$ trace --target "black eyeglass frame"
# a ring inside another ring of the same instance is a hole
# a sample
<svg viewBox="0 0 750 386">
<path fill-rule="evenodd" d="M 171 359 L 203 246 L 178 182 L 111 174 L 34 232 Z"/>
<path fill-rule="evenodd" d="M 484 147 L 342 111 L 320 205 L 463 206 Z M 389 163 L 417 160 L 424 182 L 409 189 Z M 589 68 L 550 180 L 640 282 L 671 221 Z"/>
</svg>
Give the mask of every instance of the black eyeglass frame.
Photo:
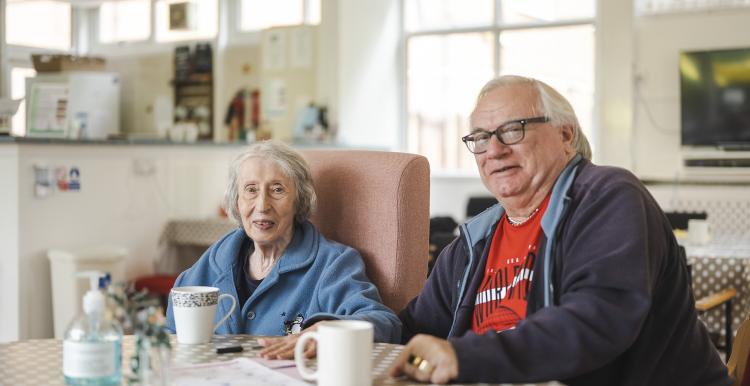
<svg viewBox="0 0 750 386">
<path fill-rule="evenodd" d="M 530 123 L 542 123 L 549 122 L 549 117 L 543 116 L 514 120 L 505 122 L 492 131 L 478 130 L 461 138 L 468 150 L 474 154 L 481 154 L 487 151 L 486 148 L 484 151 L 476 152 L 472 151 L 468 142 L 475 142 L 470 138 L 478 132 L 483 132 L 490 135 L 490 140 L 493 135 L 502 143 L 505 145 L 511 145 L 519 143 L 525 138 L 525 126 Z M 503 140 L 501 136 L 501 130 L 503 127 L 515 123 L 519 123 L 521 126 L 521 137 L 516 141 L 508 143 Z"/>
</svg>

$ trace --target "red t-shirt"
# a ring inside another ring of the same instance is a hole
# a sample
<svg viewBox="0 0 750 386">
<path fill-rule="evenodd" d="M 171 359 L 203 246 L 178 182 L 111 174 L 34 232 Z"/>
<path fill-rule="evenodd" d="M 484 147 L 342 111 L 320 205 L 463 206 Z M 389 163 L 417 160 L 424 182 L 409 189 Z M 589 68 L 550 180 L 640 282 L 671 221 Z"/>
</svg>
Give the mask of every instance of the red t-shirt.
<svg viewBox="0 0 750 386">
<path fill-rule="evenodd" d="M 526 316 L 527 298 L 533 277 L 533 269 L 541 238 L 541 220 L 548 204 L 550 196 L 548 195 L 539 208 L 526 222 L 520 225 L 512 225 L 507 218 L 507 213 L 501 218 L 492 239 L 485 269 L 484 277 L 477 291 L 472 322 L 472 330 L 479 335 L 489 331 L 502 331 L 513 328 Z"/>
</svg>

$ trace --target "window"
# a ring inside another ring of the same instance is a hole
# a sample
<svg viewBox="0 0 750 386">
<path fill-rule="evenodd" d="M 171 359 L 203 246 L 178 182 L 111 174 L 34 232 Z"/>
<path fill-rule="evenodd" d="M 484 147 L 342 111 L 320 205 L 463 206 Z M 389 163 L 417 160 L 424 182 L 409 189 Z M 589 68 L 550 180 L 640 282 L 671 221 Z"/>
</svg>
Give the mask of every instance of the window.
<svg viewBox="0 0 750 386">
<path fill-rule="evenodd" d="M 561 92 L 571 103 L 579 119 L 579 123 L 590 140 L 593 117 L 594 83 L 594 27 L 590 24 L 568 26 L 512 30 L 502 32 L 499 37 L 500 54 L 499 52 L 500 74 L 518 74 L 539 79 Z"/>
<path fill-rule="evenodd" d="M 36 71 L 30 68 L 22 67 L 13 67 L 11 70 L 11 99 L 20 99 L 25 97 L 25 88 L 26 78 L 33 77 L 36 75 Z M 21 136 L 25 135 L 26 123 L 25 100 L 20 103 L 17 113 L 13 116 L 12 125 L 12 135 Z"/>
<path fill-rule="evenodd" d="M 412 31 L 438 29 L 444 29 L 479 26 L 491 26 L 493 22 L 493 0 L 473 0 L 469 2 L 462 0 L 405 0 L 405 30 Z"/>
<path fill-rule="evenodd" d="M 281 26 L 307 24 L 319 24 L 321 19 L 321 0 L 241 0 L 240 30 L 249 31 L 260 30 L 275 26 Z"/>
<path fill-rule="evenodd" d="M 160 42 L 189 40 L 212 39 L 217 35 L 218 27 L 218 0 L 156 0 L 156 41 Z M 178 13 L 180 17 L 175 17 Z"/>
<path fill-rule="evenodd" d="M 635 0 L 635 11 L 636 15 L 648 15 L 665 14 L 681 12 L 702 12 L 746 8 L 750 7 L 750 0 L 731 0 L 727 1 L 715 0 L 693 0 L 689 1 L 681 0 Z"/>
<path fill-rule="evenodd" d="M 121 0 L 119 1 L 102 3 L 99 9 L 99 40 L 103 43 L 112 43 L 130 41 L 146 40 L 150 37 L 151 31 L 151 4 L 150 0 Z"/>
<path fill-rule="evenodd" d="M 409 114 L 408 131 L 410 151 L 425 155 L 434 169 L 468 168 L 474 164 L 473 158 L 459 139 L 465 133 L 468 122 L 468 114 L 478 91 L 486 80 L 493 76 L 493 34 L 488 32 L 440 35 L 429 35 L 415 37 L 409 40 L 407 80 Z"/>
<path fill-rule="evenodd" d="M 460 137 L 468 132 L 468 119 L 478 91 L 492 77 L 504 74 L 516 74 L 537 78 L 557 89 L 570 101 L 576 111 L 584 132 L 590 136 L 593 117 L 594 83 L 594 0 L 478 0 L 470 2 L 459 0 L 403 0 L 407 50 L 406 87 L 407 119 L 407 150 L 426 156 L 435 170 L 473 170 L 475 164 L 473 156 L 465 149 Z"/>
<path fill-rule="evenodd" d="M 71 48 L 71 4 L 54 1 L 29 1 L 9 0 L 6 5 L 5 22 L 6 42 L 10 45 L 16 45 L 50 49 L 67 50 Z"/>
<path fill-rule="evenodd" d="M 503 23 L 509 24 L 514 23 L 537 22 L 554 22 L 575 19 L 589 19 L 594 17 L 594 1 L 590 0 L 536 0 L 532 1 L 526 0 L 500 0 L 500 16 Z"/>
</svg>

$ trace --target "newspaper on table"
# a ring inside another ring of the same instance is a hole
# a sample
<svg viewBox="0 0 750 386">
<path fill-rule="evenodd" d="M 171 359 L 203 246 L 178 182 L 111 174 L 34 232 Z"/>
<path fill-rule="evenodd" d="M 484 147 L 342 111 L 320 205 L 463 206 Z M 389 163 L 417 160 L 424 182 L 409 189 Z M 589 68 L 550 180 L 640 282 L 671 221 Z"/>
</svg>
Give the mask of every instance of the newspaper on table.
<svg viewBox="0 0 750 386">
<path fill-rule="evenodd" d="M 272 368 L 267 367 L 255 360 L 248 358 L 237 358 L 229 361 L 208 363 L 172 368 L 171 375 L 174 386 L 310 386 L 310 384 Z"/>
</svg>

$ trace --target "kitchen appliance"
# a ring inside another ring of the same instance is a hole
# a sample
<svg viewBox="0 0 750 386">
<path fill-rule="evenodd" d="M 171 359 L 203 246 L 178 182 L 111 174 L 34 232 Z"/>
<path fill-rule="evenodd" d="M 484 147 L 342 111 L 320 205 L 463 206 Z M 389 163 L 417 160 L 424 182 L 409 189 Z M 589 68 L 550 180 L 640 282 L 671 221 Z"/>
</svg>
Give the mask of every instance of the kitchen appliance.
<svg viewBox="0 0 750 386">
<path fill-rule="evenodd" d="M 27 136 L 55 138 L 94 139 L 103 139 L 120 134 L 120 75 L 115 73 L 74 71 L 38 75 L 26 80 L 27 112 Z"/>
</svg>

